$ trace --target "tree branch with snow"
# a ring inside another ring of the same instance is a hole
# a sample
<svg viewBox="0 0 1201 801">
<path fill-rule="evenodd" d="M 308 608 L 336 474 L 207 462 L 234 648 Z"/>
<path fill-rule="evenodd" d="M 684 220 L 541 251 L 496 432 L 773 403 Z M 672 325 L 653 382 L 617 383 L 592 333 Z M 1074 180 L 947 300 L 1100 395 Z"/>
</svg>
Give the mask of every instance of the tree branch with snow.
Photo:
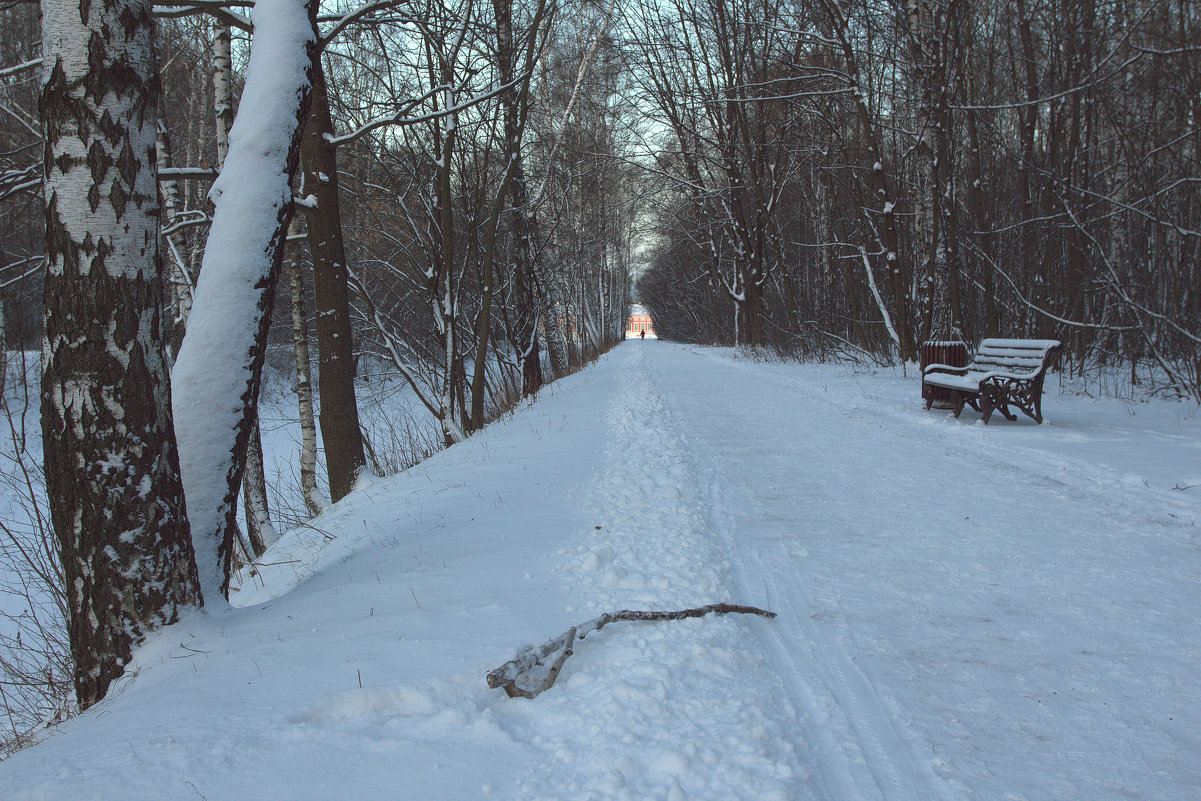
<svg viewBox="0 0 1201 801">
<path fill-rule="evenodd" d="M 776 618 L 776 613 L 751 606 L 719 603 L 696 608 L 672 611 L 646 611 L 624 610 L 606 613 L 572 628 L 539 646 L 527 647 L 511 660 L 487 674 L 487 683 L 490 688 L 503 688 L 509 697 L 533 698 L 553 686 L 566 659 L 574 653 L 572 648 L 576 640 L 583 640 L 587 635 L 615 622 L 666 621 L 701 617 L 710 614 L 751 614 L 769 618 Z M 537 669 L 545 666 L 545 659 L 558 654 L 544 674 L 539 676 Z M 536 686 L 531 685 L 531 680 L 538 682 Z"/>
</svg>

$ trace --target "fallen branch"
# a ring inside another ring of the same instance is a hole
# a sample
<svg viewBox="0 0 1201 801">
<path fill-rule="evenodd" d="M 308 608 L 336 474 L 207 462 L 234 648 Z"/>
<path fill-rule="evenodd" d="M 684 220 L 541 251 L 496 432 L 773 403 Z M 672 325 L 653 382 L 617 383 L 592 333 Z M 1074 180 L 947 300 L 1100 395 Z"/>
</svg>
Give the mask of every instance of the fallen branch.
<svg viewBox="0 0 1201 801">
<path fill-rule="evenodd" d="M 490 688 L 503 688 L 509 697 L 533 698 L 553 686 L 566 659 L 573 654 L 572 646 L 577 639 L 582 640 L 589 634 L 613 622 L 662 621 L 701 617 L 708 614 L 753 614 L 769 618 L 777 617 L 775 613 L 755 607 L 723 603 L 675 611 L 642 611 L 624 610 L 607 613 L 572 628 L 539 646 L 531 646 L 523 650 L 513 659 L 488 673 L 487 682 Z M 530 674 L 535 668 L 542 666 L 545 659 L 556 653 L 558 654 L 539 684 L 532 688 L 519 686 L 518 681 L 524 678 L 538 679 Z"/>
</svg>

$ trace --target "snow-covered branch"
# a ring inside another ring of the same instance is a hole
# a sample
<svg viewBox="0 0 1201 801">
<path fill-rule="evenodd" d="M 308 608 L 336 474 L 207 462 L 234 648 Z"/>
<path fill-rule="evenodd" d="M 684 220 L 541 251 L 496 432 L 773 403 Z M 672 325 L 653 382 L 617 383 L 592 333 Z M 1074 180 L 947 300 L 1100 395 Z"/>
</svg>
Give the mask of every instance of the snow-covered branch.
<svg viewBox="0 0 1201 801">
<path fill-rule="evenodd" d="M 0 201 L 19 193 L 26 191 L 36 192 L 42 185 L 41 165 L 31 165 L 22 169 L 13 169 L 0 172 Z"/>
<path fill-rule="evenodd" d="M 487 674 L 487 683 L 490 688 L 503 688 L 509 697 L 533 698 L 553 685 L 566 658 L 573 654 L 572 647 L 576 640 L 582 640 L 589 634 L 615 622 L 641 622 L 677 620 L 701 617 L 710 614 L 751 614 L 769 618 L 776 618 L 776 613 L 751 606 L 720 603 L 674 611 L 644 611 L 624 610 L 606 613 L 569 629 L 562 634 L 538 646 L 531 646 L 523 650 L 514 658 Z M 539 677 L 534 676 L 535 669 L 544 665 L 544 661 L 553 654 L 558 654 L 546 673 Z M 529 679 L 539 682 L 536 686 L 530 686 Z"/>
<path fill-rule="evenodd" d="M 404 4 L 402 0 L 374 0 L 349 11 L 339 18 L 332 27 L 321 36 L 320 46 L 323 50 L 328 44 L 350 25 L 379 11 L 396 7 Z"/>
<path fill-rule="evenodd" d="M 163 181 L 182 178 L 185 179 L 214 179 L 218 177 L 220 173 L 219 169 L 208 167 L 166 167 L 158 169 L 158 180 Z"/>
<path fill-rule="evenodd" d="M 42 62 L 42 58 L 37 58 L 19 64 L 4 68 L 0 68 L 0 79 L 26 71 L 32 70 L 41 66 Z"/>
<path fill-rule="evenodd" d="M 451 87 L 442 85 L 431 88 L 418 97 L 406 99 L 395 112 L 374 118 L 347 134 L 328 138 L 333 145 L 342 145 L 356 140 L 370 132 L 382 127 L 396 125 L 414 125 L 454 116 L 466 110 L 495 98 L 519 83 L 521 78 L 510 83 L 491 87 L 484 92 L 427 113 L 411 115 L 412 110 L 419 107 L 427 101 L 440 97 L 451 91 Z"/>
<path fill-rule="evenodd" d="M 188 2 L 175 2 L 175 0 L 168 0 L 157 4 L 154 9 L 154 16 L 161 18 L 179 18 L 203 14 L 207 14 L 231 26 L 251 34 L 254 30 L 254 25 L 250 18 L 231 10 L 226 6 L 253 5 L 251 4 L 234 2 L 195 0 Z"/>
</svg>

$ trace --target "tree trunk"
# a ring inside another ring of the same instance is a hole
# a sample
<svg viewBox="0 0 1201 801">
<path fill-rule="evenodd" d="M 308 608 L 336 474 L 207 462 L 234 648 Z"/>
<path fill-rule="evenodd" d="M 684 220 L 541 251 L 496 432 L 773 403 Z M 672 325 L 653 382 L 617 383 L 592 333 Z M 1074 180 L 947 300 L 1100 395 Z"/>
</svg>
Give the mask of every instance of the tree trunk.
<svg viewBox="0 0 1201 801">
<path fill-rule="evenodd" d="M 523 117 L 519 92 L 512 90 L 501 95 L 506 155 L 512 162 L 509 188 L 511 201 L 510 213 L 513 254 L 512 269 L 515 324 L 512 336 L 512 344 L 517 354 L 522 375 L 522 397 L 534 395 L 543 384 L 537 327 L 539 320 L 539 296 L 534 261 L 533 230 L 527 185 L 521 153 Z M 515 63 L 511 0 L 494 0 L 498 40 L 498 72 L 502 84 L 514 79 Z"/>
<path fill-rule="evenodd" d="M 243 498 L 249 547 L 246 558 L 251 560 L 260 556 L 275 537 L 269 518 L 260 425 L 256 409 L 247 445 L 245 472 L 243 483 Z M 218 168 L 222 167 L 229 150 L 229 132 L 233 122 L 234 108 L 232 85 L 231 30 L 228 24 L 218 21 L 215 25 L 213 52 L 213 82 L 217 156 Z"/>
<path fill-rule="evenodd" d="M 167 234 L 164 238 L 168 246 L 170 266 L 166 283 L 170 290 L 168 301 L 171 318 L 169 329 L 169 352 L 172 359 L 177 355 L 186 329 L 187 319 L 191 310 L 193 284 L 185 261 L 186 241 L 182 233 L 177 231 Z M 158 182 L 162 198 L 162 222 L 169 227 L 175 222 L 180 203 L 177 180 L 172 179 Z M 165 123 L 160 120 L 157 124 L 157 164 L 159 168 L 173 166 L 172 150 Z"/>
<path fill-rule="evenodd" d="M 45 205 L 47 269 L 45 279 L 45 364 L 42 382 L 42 413 L 47 493 L 68 596 L 68 626 L 78 702 L 85 708 L 100 700 L 131 658 L 131 650 L 149 631 L 177 620 L 181 607 L 202 603 L 171 420 L 169 375 L 161 319 L 162 294 L 155 156 L 158 89 L 150 2 L 143 0 L 112 0 L 84 5 L 59 0 L 43 3 L 43 84 L 41 101 L 45 140 Z"/>
<path fill-rule="evenodd" d="M 982 334 L 985 338 L 998 336 L 998 315 L 994 284 L 994 235 L 988 230 L 991 226 L 985 210 L 986 192 L 986 179 L 983 166 L 977 112 L 968 111 L 967 118 L 973 178 L 969 191 L 969 205 L 981 255 L 982 290 L 985 315 Z M 964 331 L 966 337 L 972 332 Z"/>
<path fill-rule="evenodd" d="M 348 291 L 348 277 L 341 225 L 336 149 L 326 138 L 333 130 L 321 60 L 319 56 L 314 59 L 312 104 L 301 147 L 305 193 L 316 197 L 316 207 L 307 209 L 308 239 L 313 261 L 319 361 L 320 420 L 331 499 L 335 503 L 351 491 L 360 471 L 366 466 L 354 385 L 355 371 Z"/>
<path fill-rule="evenodd" d="M 231 29 L 228 23 L 214 20 L 213 61 L 213 81 L 217 160 L 219 165 L 223 164 L 229 149 L 229 133 L 234 121 L 233 88 L 233 73 L 231 53 Z"/>
<path fill-rule="evenodd" d="M 477 343 L 471 388 L 471 411 L 468 421 L 472 429 L 479 429 L 483 424 L 486 379 L 486 360 L 490 340 L 492 301 L 494 296 L 496 235 L 505 198 L 515 177 L 524 181 L 521 141 L 523 136 L 529 97 L 529 85 L 539 32 L 547 9 L 546 0 L 540 0 L 529 29 L 522 80 L 502 95 L 506 167 L 489 218 L 484 249 L 481 308 L 475 331 Z M 493 0 L 497 37 L 497 63 L 502 82 L 509 83 L 513 78 L 516 56 L 512 26 L 512 0 Z M 525 208 L 514 213 L 525 214 Z"/>
<path fill-rule="evenodd" d="M 503 204 L 502 199 L 506 193 L 508 172 L 495 198 L 487 224 L 481 266 L 481 304 L 475 325 L 476 346 L 474 355 L 473 372 L 470 384 L 471 392 L 470 411 L 466 418 L 467 431 L 474 431 L 483 427 L 485 414 L 484 409 L 487 391 L 486 380 L 486 367 L 490 342 L 495 273 L 495 247 L 496 233 Z"/>
<path fill-rule="evenodd" d="M 547 287 L 547 303 L 548 311 L 545 323 L 547 349 L 552 369 L 556 378 L 562 377 L 570 372 L 569 348 L 564 328 L 571 329 L 572 321 L 564 305 L 558 298 L 559 294 L 555 286 Z"/>
<path fill-rule="evenodd" d="M 243 481 L 243 494 L 250 550 L 246 555 L 248 559 L 256 559 L 264 553 L 267 547 L 277 539 L 275 532 L 270 522 L 267 502 L 265 473 L 260 431 L 256 414 L 255 424 L 247 446 L 245 474 Z"/>
<path fill-rule="evenodd" d="M 905 0 L 901 9 L 906 16 L 912 81 L 918 96 L 918 140 L 914 146 L 926 161 L 924 189 L 919 198 L 923 222 L 926 253 L 923 281 L 926 290 L 921 339 L 949 336 L 955 331 L 962 331 L 962 315 L 958 280 L 957 243 L 955 239 L 955 202 L 951 154 L 951 115 L 948 106 L 948 50 L 954 38 L 958 11 L 953 0 L 948 6 L 935 9 L 920 0 Z"/>
<path fill-rule="evenodd" d="M 298 164 L 301 126 L 308 113 L 312 59 L 317 44 L 316 3 L 312 0 L 260 0 L 255 7 L 256 26 L 241 104 L 253 113 L 238 115 L 230 134 L 230 151 L 212 193 L 216 210 L 208 239 L 189 327 L 174 370 L 176 431 L 201 584 L 210 603 L 227 593 L 234 537 L 238 528 L 236 502 L 245 469 L 246 449 L 255 418 L 268 330 L 292 208 L 291 186 Z"/>
<path fill-rule="evenodd" d="M 896 207 L 900 195 L 891 188 L 881 137 L 867 105 L 867 96 L 851 41 L 852 31 L 836 0 L 822 0 L 822 5 L 829 16 L 833 34 L 837 39 L 845 64 L 848 81 L 853 91 L 853 97 L 860 126 L 873 160 L 872 177 L 876 198 L 881 205 L 879 223 L 872 223 L 883 251 L 892 291 L 894 323 L 898 338 L 899 356 L 903 362 L 916 358 L 916 348 L 901 256 Z"/>
<path fill-rule="evenodd" d="M 316 473 L 316 428 L 313 409 L 313 399 L 308 339 L 307 317 L 305 311 L 303 277 L 300 255 L 298 247 L 286 263 L 290 282 L 293 339 L 297 377 L 297 391 L 302 439 L 300 458 L 300 481 L 305 504 L 312 516 L 318 515 L 324 510 L 325 502 L 318 489 Z M 299 232 L 294 219 L 289 231 L 294 235 Z"/>
<path fill-rule="evenodd" d="M 7 298 L 5 293 L 0 292 L 0 398 L 2 398 L 7 388 L 7 371 L 8 361 L 7 338 Z M 3 256 L 0 252 L 0 271 L 4 267 Z"/>
<path fill-rule="evenodd" d="M 1021 159 L 1018 172 L 1019 195 L 1021 203 L 1022 217 L 1020 224 L 1021 238 L 1020 264 L 1025 265 L 1027 286 L 1031 287 L 1031 301 L 1036 308 L 1045 308 L 1046 285 L 1045 270 L 1046 261 L 1037 240 L 1038 228 L 1034 223 L 1040 212 L 1036 209 L 1037 173 L 1036 131 L 1041 105 L 1038 101 L 1040 90 L 1032 24 L 1033 11 L 1028 10 L 1025 0 L 1017 0 L 1015 5 L 1021 49 L 1022 73 L 1025 80 L 1025 103 L 1019 110 L 1019 137 L 1021 144 Z"/>
<path fill-rule="evenodd" d="M 762 320 L 763 302 L 763 289 L 757 277 L 757 269 L 743 278 L 743 300 L 738 304 L 739 340 L 740 345 L 758 346 L 764 344 L 764 333 Z"/>
<path fill-rule="evenodd" d="M 458 131 L 457 114 L 449 113 L 437 123 L 438 136 L 437 165 L 434 177 L 434 205 L 431 218 L 433 251 L 431 268 L 427 276 L 432 312 L 441 347 L 440 362 L 441 381 L 437 401 L 437 415 L 442 431 L 444 444 L 448 447 L 466 438 L 460 421 L 463 410 L 456 405 L 454 387 L 456 362 L 458 358 L 457 330 L 458 308 L 458 283 L 456 279 L 456 240 L 454 222 L 454 197 L 452 184 L 453 160 Z M 446 86 L 453 83 L 452 66 L 444 63 L 441 74 Z M 454 101 L 448 98 L 448 106 Z"/>
</svg>

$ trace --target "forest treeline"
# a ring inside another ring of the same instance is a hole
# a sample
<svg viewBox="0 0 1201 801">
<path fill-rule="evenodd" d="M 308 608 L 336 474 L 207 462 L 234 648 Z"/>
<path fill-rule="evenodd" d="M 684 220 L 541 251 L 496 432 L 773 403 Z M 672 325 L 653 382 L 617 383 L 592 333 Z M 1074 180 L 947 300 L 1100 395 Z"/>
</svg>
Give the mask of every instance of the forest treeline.
<svg viewBox="0 0 1201 801">
<path fill-rule="evenodd" d="M 663 336 L 693 341 L 768 345 L 799 354 L 858 353 L 886 359 L 916 359 L 919 343 L 932 338 L 1053 337 L 1064 341 L 1070 366 L 1127 364 L 1134 376 L 1201 401 L 1201 299 L 1197 291 L 1201 258 L 1201 6 L 1188 0 L 1047 0 L 812 0 L 808 2 L 721 0 L 646 1 L 629 8 L 627 55 L 633 87 L 661 130 L 656 168 L 673 189 L 656 208 L 660 246 L 637 288 Z"/>
</svg>

